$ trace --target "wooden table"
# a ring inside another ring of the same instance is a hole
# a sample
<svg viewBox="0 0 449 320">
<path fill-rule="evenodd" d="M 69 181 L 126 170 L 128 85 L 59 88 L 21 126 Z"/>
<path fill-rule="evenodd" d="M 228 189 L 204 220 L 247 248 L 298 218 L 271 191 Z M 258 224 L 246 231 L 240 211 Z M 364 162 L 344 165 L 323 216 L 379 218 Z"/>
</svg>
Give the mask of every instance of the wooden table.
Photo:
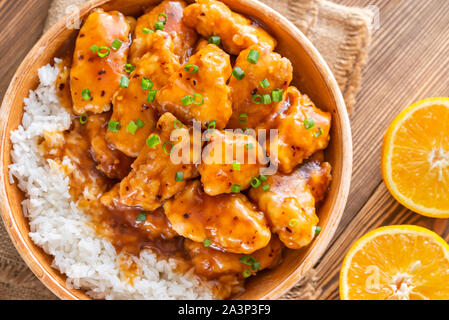
<svg viewBox="0 0 449 320">
<path fill-rule="evenodd" d="M 320 299 L 338 299 L 338 276 L 343 257 L 352 243 L 358 238 L 370 230 L 382 225 L 399 224 L 416 224 L 428 227 L 449 240 L 449 225 L 446 220 L 425 218 L 411 212 L 400 205 L 391 197 L 382 181 L 379 165 L 381 144 L 384 132 L 393 119 L 403 108 L 420 99 L 438 96 L 449 96 L 449 0 L 427 0 L 424 5 L 423 0 L 335 0 L 335 2 L 347 5 L 359 6 L 376 5 L 380 12 L 380 29 L 373 33 L 373 41 L 368 64 L 364 71 L 363 87 L 357 97 L 358 102 L 351 117 L 354 146 L 354 167 L 351 190 L 346 210 L 334 239 L 326 253 L 316 267 L 318 274 L 317 290 L 321 290 Z M 0 0 L 0 98 L 4 95 L 8 84 L 15 70 L 28 51 L 41 34 L 50 0 Z"/>
</svg>

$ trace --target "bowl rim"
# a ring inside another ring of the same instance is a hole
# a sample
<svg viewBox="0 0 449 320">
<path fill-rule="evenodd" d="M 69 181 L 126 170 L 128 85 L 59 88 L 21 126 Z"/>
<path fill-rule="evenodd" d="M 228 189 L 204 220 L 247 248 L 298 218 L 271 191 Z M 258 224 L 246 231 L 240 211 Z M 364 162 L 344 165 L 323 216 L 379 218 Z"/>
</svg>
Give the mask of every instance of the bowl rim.
<svg viewBox="0 0 449 320">
<path fill-rule="evenodd" d="M 330 214 L 327 224 L 320 237 L 315 240 L 311 249 L 305 256 L 303 262 L 287 276 L 271 291 L 259 299 L 277 299 L 294 286 L 303 276 L 309 270 L 316 264 L 328 247 L 336 231 L 344 211 L 349 193 L 352 171 L 353 149 L 349 117 L 341 91 L 333 74 L 322 56 L 311 42 L 295 25 L 282 15 L 270 7 L 256 0 L 233 0 L 264 14 L 272 20 L 277 21 L 284 31 L 289 33 L 300 44 L 316 66 L 336 105 L 336 109 L 340 119 L 342 144 L 342 156 L 341 181 L 334 205 L 335 210 Z M 25 242 L 24 238 L 30 235 L 21 233 L 18 228 L 7 197 L 6 186 L 10 182 L 8 177 L 0 173 L 0 213 L 6 229 L 17 251 L 30 269 L 48 289 L 61 299 L 67 299 L 80 300 L 79 296 L 66 287 L 62 285 L 47 271 L 47 267 L 33 254 L 31 249 Z M 13 106 L 9 99 L 17 82 L 18 77 L 28 69 L 30 57 L 38 55 L 49 39 L 53 39 L 67 29 L 66 22 L 75 20 L 79 14 L 80 18 L 85 16 L 89 11 L 114 0 L 91 0 L 78 7 L 79 11 L 72 12 L 61 19 L 46 32 L 41 37 L 28 53 L 16 71 L 5 93 L 0 110 L 0 172 L 5 172 L 4 161 L 4 148 L 5 140 L 9 138 L 9 134 L 6 130 L 10 112 Z M 230 0 L 219 0 L 231 7 Z"/>
</svg>

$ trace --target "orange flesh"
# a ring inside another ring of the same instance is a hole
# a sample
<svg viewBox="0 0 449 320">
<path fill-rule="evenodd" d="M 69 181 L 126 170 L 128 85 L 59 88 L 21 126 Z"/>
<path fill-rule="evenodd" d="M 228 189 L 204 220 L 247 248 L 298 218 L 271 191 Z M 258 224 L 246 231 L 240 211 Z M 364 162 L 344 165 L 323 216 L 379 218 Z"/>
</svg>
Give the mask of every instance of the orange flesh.
<svg viewBox="0 0 449 320">
<path fill-rule="evenodd" d="M 411 198 L 416 204 L 431 208 L 449 211 L 449 198 L 448 194 L 449 186 L 449 125 L 449 107 L 435 105 L 415 111 L 412 116 L 404 121 L 395 136 L 391 159 L 392 179 L 400 193 L 406 198 Z"/>
<path fill-rule="evenodd" d="M 447 299 L 449 295 L 449 289 L 447 285 L 449 278 L 449 262 L 447 254 L 441 244 L 426 235 L 418 234 L 381 234 L 355 253 L 351 260 L 350 267 L 347 274 L 348 294 L 348 299 L 386 300 L 409 299 L 413 300 L 432 299 Z"/>
</svg>

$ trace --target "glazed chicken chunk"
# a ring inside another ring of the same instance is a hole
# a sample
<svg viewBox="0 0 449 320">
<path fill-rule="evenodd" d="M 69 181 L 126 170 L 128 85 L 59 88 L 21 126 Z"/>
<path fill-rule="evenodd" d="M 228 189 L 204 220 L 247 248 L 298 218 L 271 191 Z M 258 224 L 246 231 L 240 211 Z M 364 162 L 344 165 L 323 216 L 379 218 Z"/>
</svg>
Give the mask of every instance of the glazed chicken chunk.
<svg viewBox="0 0 449 320">
<path fill-rule="evenodd" d="M 278 129 L 278 141 L 272 140 L 267 151 L 272 162 L 278 164 L 280 172 L 289 173 L 293 171 L 295 167 L 316 152 L 326 148 L 330 139 L 329 132 L 331 124 L 331 117 L 330 113 L 323 111 L 315 106 L 308 96 L 302 94 L 294 87 L 289 87 L 285 93 L 283 100 L 277 107 L 276 111 L 263 123 L 258 126 L 258 129 Z"/>
<path fill-rule="evenodd" d="M 230 131 L 222 131 L 214 130 L 210 138 L 210 143 L 205 146 L 203 150 L 203 161 L 198 167 L 205 192 L 209 195 L 216 195 L 224 193 L 238 192 L 246 189 L 250 186 L 252 179 L 260 175 L 260 170 L 268 163 L 263 150 L 256 139 L 252 136 L 241 133 L 234 133 Z"/>
<path fill-rule="evenodd" d="M 252 188 L 249 192 L 249 196 L 266 215 L 273 232 L 278 234 L 281 241 L 289 248 L 294 249 L 298 249 L 307 245 L 311 242 L 315 234 L 315 229 L 319 220 L 315 213 L 315 208 L 316 202 L 315 195 L 319 200 L 326 193 L 330 179 L 330 165 L 325 163 L 321 166 L 316 164 L 310 165 L 305 165 L 288 175 L 279 173 L 268 177 L 266 183 L 271 188 L 267 191 L 260 188 Z"/>
<path fill-rule="evenodd" d="M 232 128 L 253 128 L 272 113 L 280 100 L 276 102 L 277 94 L 281 99 L 283 95 L 275 92 L 285 91 L 292 80 L 292 66 L 290 61 L 277 53 L 272 52 L 270 48 L 258 45 L 255 45 L 241 52 L 236 61 L 236 66 L 234 70 L 238 68 L 244 72 L 243 78 L 238 78 L 234 75 L 230 79 L 229 85 L 231 89 L 232 104 L 233 112 L 230 120 L 228 126 Z M 259 56 L 256 63 L 250 57 L 255 54 Z"/>
<path fill-rule="evenodd" d="M 171 197 L 178 192 L 184 189 L 187 180 L 198 176 L 194 163 L 199 160 L 193 159 L 200 155 L 201 151 L 201 143 L 194 145 L 197 142 L 191 136 L 188 129 L 184 127 L 175 130 L 179 133 L 178 141 L 171 141 L 171 135 L 175 128 L 183 125 L 171 114 L 167 113 L 161 116 L 157 123 L 155 132 L 150 135 L 145 146 L 141 151 L 138 157 L 132 165 L 132 170 L 128 176 L 121 181 L 120 186 L 120 202 L 125 205 L 130 206 L 136 206 L 148 211 L 153 211 L 162 205 L 163 201 Z M 177 155 L 181 153 L 179 160 L 171 157 Z M 189 150 L 186 155 L 185 149 Z"/>
<path fill-rule="evenodd" d="M 262 28 L 240 14 L 232 12 L 226 5 L 218 1 L 212 0 L 196 0 L 196 3 L 188 6 L 184 11 L 184 21 L 186 25 L 196 29 L 198 33 L 207 38 L 215 35 L 221 37 L 221 42 L 225 50 L 230 54 L 237 55 L 242 51 L 255 44 L 262 43 L 272 50 L 276 45 L 276 40 L 272 37 Z"/>
<path fill-rule="evenodd" d="M 202 190 L 200 181 L 196 180 L 188 183 L 185 189 L 164 204 L 165 212 L 175 231 L 181 235 L 196 242 L 210 242 L 210 247 L 228 252 L 249 254 L 266 246 L 270 241 L 271 233 L 263 213 L 259 211 L 243 194 L 224 194 L 216 196 L 209 196 Z"/>
<path fill-rule="evenodd" d="M 145 14 L 138 18 L 134 33 L 133 42 L 130 49 L 130 59 L 131 63 L 135 64 L 150 50 L 153 45 L 154 37 L 156 31 L 161 29 L 169 34 L 173 42 L 172 53 L 177 56 L 178 60 L 183 63 L 187 60 L 198 37 L 194 29 L 186 26 L 182 21 L 183 15 L 183 11 L 186 5 L 184 1 L 177 1 L 165 0 L 154 8 L 150 8 Z M 155 27 L 156 23 L 159 23 L 159 27 Z"/>
<path fill-rule="evenodd" d="M 170 223 L 165 215 L 163 208 L 161 207 L 151 212 L 147 212 L 143 213 L 140 209 L 122 205 L 119 200 L 120 185 L 116 184 L 112 189 L 101 197 L 101 203 L 110 210 L 108 212 L 121 216 L 120 220 L 126 221 L 128 225 L 136 229 L 143 231 L 149 239 L 156 239 L 160 238 L 165 239 L 171 239 L 179 235 L 171 227 Z M 144 220 L 137 218 L 144 213 Z"/>
<path fill-rule="evenodd" d="M 173 53 L 173 42 L 170 36 L 166 32 L 158 31 L 153 35 L 153 41 L 147 52 L 137 63 L 136 68 L 129 76 L 129 82 L 128 86 L 119 89 L 113 96 L 113 113 L 110 121 L 119 123 L 120 127 L 116 130 L 107 130 L 107 141 L 116 148 L 131 157 L 137 157 L 144 146 L 148 136 L 154 129 L 156 124 L 157 118 L 155 103 L 155 94 L 158 89 L 165 85 L 169 77 L 180 68 L 178 58 Z"/>
<path fill-rule="evenodd" d="M 110 112 L 97 115 L 90 115 L 88 118 L 87 123 L 81 127 L 86 130 L 87 136 L 90 142 L 91 152 L 93 158 L 97 164 L 96 168 L 110 178 L 117 179 L 121 179 L 127 176 L 131 169 L 131 165 L 134 159 L 127 156 L 121 152 L 109 146 L 106 141 L 106 132 L 110 116 Z"/>
<path fill-rule="evenodd" d="M 70 77 L 70 81 L 74 113 L 79 115 L 87 112 L 100 113 L 110 110 L 110 105 L 112 96 L 120 86 L 122 76 L 125 76 L 124 67 L 127 61 L 129 45 L 129 35 L 130 27 L 124 15 L 116 11 L 108 12 L 97 11 L 90 14 L 86 20 L 79 33 L 76 43 Z"/>
<path fill-rule="evenodd" d="M 228 274 L 233 274 L 241 278 L 242 276 L 242 272 L 246 269 L 250 270 L 252 275 L 267 268 L 271 268 L 277 265 L 281 259 L 282 255 L 281 256 L 283 245 L 277 236 L 273 236 L 267 246 L 254 252 L 249 256 L 216 250 L 210 247 L 205 247 L 202 243 L 196 242 L 186 239 L 184 243 L 184 247 L 191 258 L 197 274 L 204 276 L 209 279 L 214 279 L 220 276 Z M 251 257 L 256 261 L 261 265 L 253 268 L 247 264 L 243 263 L 247 257 Z"/>
<path fill-rule="evenodd" d="M 166 85 L 158 91 L 157 96 L 158 108 L 161 113 L 168 112 L 172 113 L 184 123 L 189 124 L 194 120 L 200 121 L 205 127 L 206 123 L 214 122 L 217 129 L 223 129 L 226 125 L 231 115 L 232 111 L 230 96 L 230 90 L 226 83 L 232 72 L 229 55 L 215 45 L 209 44 L 193 55 L 178 73 L 173 74 Z"/>
<path fill-rule="evenodd" d="M 223 252 L 209 247 L 205 247 L 203 244 L 186 239 L 184 242 L 184 248 L 189 256 L 193 265 L 197 275 L 208 280 L 217 280 L 213 288 L 214 294 L 218 297 L 227 297 L 236 295 L 240 293 L 244 290 L 244 280 L 262 270 L 276 267 L 280 262 L 282 258 L 282 252 L 283 246 L 277 236 L 273 236 L 271 240 L 267 246 L 251 254 L 251 256 L 239 254 Z"/>
</svg>

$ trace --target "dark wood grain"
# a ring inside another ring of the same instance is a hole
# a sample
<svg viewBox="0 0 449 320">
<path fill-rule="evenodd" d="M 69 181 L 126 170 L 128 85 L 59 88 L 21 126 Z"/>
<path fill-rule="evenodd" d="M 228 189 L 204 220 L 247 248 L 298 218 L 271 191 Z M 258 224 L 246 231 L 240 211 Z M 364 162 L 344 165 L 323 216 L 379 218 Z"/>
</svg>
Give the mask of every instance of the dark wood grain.
<svg viewBox="0 0 449 320">
<path fill-rule="evenodd" d="M 345 213 L 331 246 L 316 267 L 319 279 L 318 286 L 322 290 L 321 299 L 338 299 L 338 276 L 341 264 L 345 254 L 354 241 L 368 231 L 381 225 L 398 224 L 416 224 L 428 227 L 449 240 L 449 226 L 446 220 L 425 218 L 411 212 L 400 205 L 392 198 L 382 182 L 380 171 L 380 151 L 383 135 L 390 122 L 404 108 L 413 102 L 423 98 L 439 96 L 449 96 L 449 80 L 447 73 L 449 66 L 449 1 L 443 0 L 334 0 L 341 4 L 362 7 L 375 4 L 379 8 L 381 28 L 373 32 L 373 40 L 368 63 L 364 71 L 362 88 L 357 97 L 357 104 L 351 118 L 354 143 L 354 167 L 351 191 Z M 47 12 L 50 0 L 0 0 L 0 101 L 17 66 L 40 35 Z"/>
<path fill-rule="evenodd" d="M 323 290 L 320 299 L 338 299 L 338 277 L 342 261 L 346 253 L 355 240 L 370 230 L 383 225 L 398 224 L 416 224 L 426 226 L 448 239 L 449 228 L 446 219 L 430 219 L 411 212 L 397 203 L 388 192 L 382 181 L 380 169 L 380 151 L 384 132 L 396 115 L 407 106 L 420 99 L 439 96 L 449 96 L 449 79 L 446 74 L 449 67 L 449 1 L 443 0 L 414 1 L 388 0 L 337 0 L 341 4 L 362 7 L 375 4 L 380 10 L 380 29 L 374 31 L 368 66 L 364 70 L 362 88 L 357 97 L 357 104 L 351 118 L 354 147 L 354 166 L 351 190 L 346 210 L 332 244 L 317 266 L 318 287 Z"/>
<path fill-rule="evenodd" d="M 12 77 L 21 62 L 36 41 L 40 38 L 51 0 L 0 0 L 0 94 L 0 102 L 1 102 Z"/>
</svg>

